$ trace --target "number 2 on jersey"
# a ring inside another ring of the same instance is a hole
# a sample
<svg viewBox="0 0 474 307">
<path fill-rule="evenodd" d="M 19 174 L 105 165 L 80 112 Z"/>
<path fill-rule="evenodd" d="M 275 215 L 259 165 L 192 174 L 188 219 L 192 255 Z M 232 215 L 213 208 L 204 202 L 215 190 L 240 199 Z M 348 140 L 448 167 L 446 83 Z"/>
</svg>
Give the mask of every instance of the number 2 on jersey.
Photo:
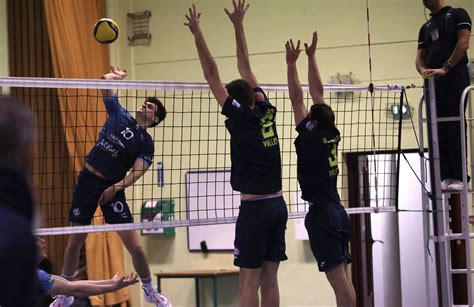
<svg viewBox="0 0 474 307">
<path fill-rule="evenodd" d="M 261 129 L 264 140 L 265 139 L 269 138 L 274 136 L 273 125 L 273 120 L 274 116 L 273 112 L 269 111 L 267 111 L 267 113 L 260 119 L 261 123 Z"/>
</svg>

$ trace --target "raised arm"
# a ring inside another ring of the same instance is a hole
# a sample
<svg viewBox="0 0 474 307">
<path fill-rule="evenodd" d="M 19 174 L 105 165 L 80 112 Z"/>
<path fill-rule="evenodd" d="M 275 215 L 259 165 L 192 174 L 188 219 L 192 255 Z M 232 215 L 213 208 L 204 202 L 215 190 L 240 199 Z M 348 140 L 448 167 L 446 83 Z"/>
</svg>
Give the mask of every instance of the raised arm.
<svg viewBox="0 0 474 307">
<path fill-rule="evenodd" d="M 237 62 L 238 70 L 241 76 L 241 78 L 245 80 L 250 83 L 253 87 L 257 87 L 259 85 L 254 74 L 251 69 L 250 64 L 248 51 L 244 28 L 243 25 L 243 20 L 246 12 L 250 4 L 245 5 L 245 0 L 238 0 L 237 4 L 235 0 L 233 0 L 233 4 L 234 10 L 232 13 L 226 9 L 224 9 L 229 18 L 233 24 L 235 33 L 236 43 Z"/>
<path fill-rule="evenodd" d="M 298 58 L 301 51 L 300 46 L 300 41 L 298 41 L 296 47 L 291 39 L 285 43 L 286 54 L 287 72 L 289 94 L 292 105 L 296 125 L 298 126 L 301 121 L 307 116 L 307 109 L 304 103 L 303 92 L 299 79 L 296 64 Z"/>
<path fill-rule="evenodd" d="M 112 80 L 122 80 L 127 76 L 127 72 L 124 68 L 123 70 L 117 67 L 111 66 L 110 67 L 110 72 L 101 76 L 101 79 Z M 116 96 L 118 91 L 115 89 L 103 89 L 101 94 L 105 97 L 109 97 Z"/>
<path fill-rule="evenodd" d="M 200 19 L 201 13 L 197 13 L 195 5 L 193 4 L 192 8 L 189 8 L 189 16 L 187 13 L 185 16 L 188 22 L 183 24 L 189 28 L 195 39 L 195 42 L 204 76 L 208 83 L 214 95 L 220 106 L 223 106 L 228 94 L 220 78 L 217 65 L 209 50 L 200 27 Z"/>
<path fill-rule="evenodd" d="M 113 292 L 138 282 L 138 274 L 133 273 L 125 277 L 121 277 L 117 274 L 112 279 L 96 281 L 82 280 L 84 281 L 68 281 L 58 276 L 54 276 L 54 283 L 48 294 L 53 295 L 60 294 L 72 296 L 84 297 L 102 294 L 109 292 Z"/>
<path fill-rule="evenodd" d="M 308 81 L 310 94 L 312 98 L 314 104 L 322 103 L 321 104 L 325 103 L 323 98 L 324 90 L 316 60 L 315 52 L 317 47 L 318 35 L 316 31 L 313 33 L 311 45 L 308 46 L 307 42 L 304 44 L 306 53 L 308 57 Z"/>
</svg>

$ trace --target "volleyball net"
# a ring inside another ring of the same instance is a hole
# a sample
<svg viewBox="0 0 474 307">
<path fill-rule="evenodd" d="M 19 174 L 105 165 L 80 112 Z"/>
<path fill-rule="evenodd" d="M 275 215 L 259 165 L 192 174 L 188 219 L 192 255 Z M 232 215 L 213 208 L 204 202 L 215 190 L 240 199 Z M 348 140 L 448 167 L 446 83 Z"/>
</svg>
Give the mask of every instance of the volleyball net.
<svg viewBox="0 0 474 307">
<path fill-rule="evenodd" d="M 37 125 L 37 135 L 33 179 L 35 196 L 39 205 L 41 219 L 39 233 L 45 235 L 116 230 L 187 226 L 236 222 L 241 196 L 230 187 L 230 136 L 225 127 L 225 116 L 221 115 L 221 109 L 206 84 L 158 82 L 27 78 L 0 78 L 2 92 L 18 96 L 34 113 Z M 342 202 L 350 213 L 396 211 L 397 199 L 399 153 L 402 122 L 400 117 L 394 117 L 390 111 L 395 106 L 403 106 L 403 88 L 395 86 L 350 86 L 326 85 L 325 100 L 335 112 L 337 126 L 341 133 L 341 141 L 338 148 L 339 174 L 338 187 Z M 127 202 L 135 222 L 131 224 L 113 225 L 100 225 L 94 220 L 91 226 L 69 227 L 68 217 L 73 191 L 85 157 L 94 144 L 107 116 L 102 100 L 101 89 L 119 89 L 119 102 L 133 115 L 147 97 L 154 96 L 162 101 L 168 112 L 166 119 L 157 127 L 146 129 L 154 141 L 155 150 L 153 164 L 145 175 L 126 191 Z M 271 102 L 278 110 L 276 118 L 282 161 L 283 194 L 289 210 L 289 218 L 300 218 L 306 214 L 309 205 L 302 200 L 296 173 L 297 159 L 293 143 L 297 135 L 292 108 L 286 85 L 261 85 Z M 308 108 L 312 103 L 307 87 L 303 87 Z"/>
</svg>

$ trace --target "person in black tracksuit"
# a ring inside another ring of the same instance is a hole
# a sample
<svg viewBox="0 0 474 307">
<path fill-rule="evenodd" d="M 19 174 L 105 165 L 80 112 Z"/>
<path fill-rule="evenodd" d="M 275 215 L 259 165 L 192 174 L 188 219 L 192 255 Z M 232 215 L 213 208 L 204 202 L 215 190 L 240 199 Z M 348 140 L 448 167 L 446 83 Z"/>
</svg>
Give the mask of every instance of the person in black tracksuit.
<svg viewBox="0 0 474 307">
<path fill-rule="evenodd" d="M 461 8 L 454 8 L 445 5 L 444 0 L 423 0 L 425 7 L 431 11 L 431 19 L 421 26 L 419 33 L 416 66 L 417 70 L 424 78 L 435 77 L 436 108 L 438 118 L 459 116 L 459 105 L 463 90 L 470 84 L 469 76 L 467 50 L 469 46 L 469 42 L 471 27 L 471 20 L 467 12 Z M 460 127 L 459 121 L 438 123 L 438 129 L 442 190 L 459 190 L 463 189 L 462 176 Z"/>
</svg>

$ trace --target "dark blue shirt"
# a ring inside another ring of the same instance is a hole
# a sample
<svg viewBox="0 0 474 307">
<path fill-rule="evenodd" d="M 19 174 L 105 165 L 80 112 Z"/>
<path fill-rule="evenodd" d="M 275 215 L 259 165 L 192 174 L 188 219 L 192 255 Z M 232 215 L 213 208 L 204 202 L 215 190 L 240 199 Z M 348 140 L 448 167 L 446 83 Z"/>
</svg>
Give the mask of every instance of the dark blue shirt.
<svg viewBox="0 0 474 307">
<path fill-rule="evenodd" d="M 426 55 L 425 62 L 428 68 L 442 68 L 444 63 L 449 59 L 457 43 L 457 31 L 463 29 L 471 30 L 471 20 L 467 12 L 461 8 L 452 8 L 449 6 L 445 6 L 436 14 L 432 14 L 430 20 L 428 21 L 420 28 L 418 42 L 418 49 L 426 49 Z M 468 62 L 467 52 L 465 53 L 457 65 L 465 67 Z"/>
<path fill-rule="evenodd" d="M 127 110 L 122 107 L 119 102 L 117 96 L 109 97 L 104 97 L 104 102 L 108 115 L 106 122 L 100 132 L 98 140 L 93 148 L 86 158 L 88 163 L 108 179 L 115 181 L 121 180 L 132 167 L 136 159 L 142 159 L 148 167 L 151 165 L 154 154 L 154 144 L 151 137 L 144 128 L 140 127 L 136 121 Z"/>
<path fill-rule="evenodd" d="M 337 150 L 340 139 L 340 134 L 336 127 L 328 130 L 320 130 L 306 117 L 297 127 L 296 129 L 299 134 L 294 143 L 296 148 L 297 158 L 297 176 L 300 186 L 302 194 L 302 199 L 315 204 L 333 202 L 340 203 L 340 198 L 337 189 L 337 176 L 339 172 L 337 158 Z"/>
<path fill-rule="evenodd" d="M 39 282 L 40 293 L 46 293 L 48 294 L 52 288 L 55 281 L 55 280 L 54 276 L 41 269 L 36 270 Z"/>
<path fill-rule="evenodd" d="M 276 108 L 272 106 L 267 97 L 261 88 L 255 88 L 254 91 L 263 93 L 265 98 L 264 102 L 257 102 L 253 109 L 244 106 L 230 96 L 226 99 L 221 113 L 227 117 L 225 124 L 231 136 L 231 159 L 232 163 L 231 174 L 231 184 L 234 190 L 239 191 L 245 194 L 254 194 L 259 195 L 275 193 L 281 190 L 281 162 L 279 140 L 275 124 Z"/>
</svg>

